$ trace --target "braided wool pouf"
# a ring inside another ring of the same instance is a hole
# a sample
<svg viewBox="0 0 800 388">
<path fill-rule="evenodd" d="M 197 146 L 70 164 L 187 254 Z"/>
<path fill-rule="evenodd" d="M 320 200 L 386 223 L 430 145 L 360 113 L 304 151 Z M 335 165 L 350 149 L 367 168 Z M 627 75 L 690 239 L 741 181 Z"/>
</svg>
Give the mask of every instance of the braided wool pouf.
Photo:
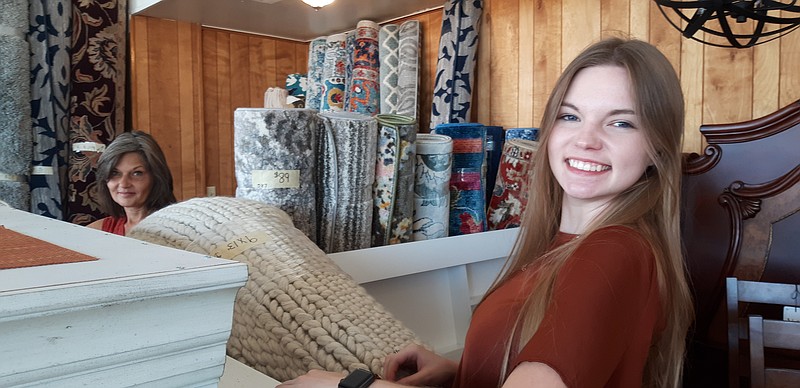
<svg viewBox="0 0 800 388">
<path fill-rule="evenodd" d="M 210 197 L 193 199 L 164 208 L 147 217 L 128 233 L 130 237 L 180 249 L 228 258 L 247 263 L 249 268 L 249 280 L 238 292 L 234 308 L 233 329 L 226 349 L 230 356 L 282 381 L 294 378 L 312 369 L 338 371 L 362 368 L 381 374 L 383 358 L 388 354 L 413 342 L 421 343 L 412 332 L 388 312 L 298 229 L 294 228 L 288 215 L 277 208 L 260 202 L 238 198 Z"/>
</svg>

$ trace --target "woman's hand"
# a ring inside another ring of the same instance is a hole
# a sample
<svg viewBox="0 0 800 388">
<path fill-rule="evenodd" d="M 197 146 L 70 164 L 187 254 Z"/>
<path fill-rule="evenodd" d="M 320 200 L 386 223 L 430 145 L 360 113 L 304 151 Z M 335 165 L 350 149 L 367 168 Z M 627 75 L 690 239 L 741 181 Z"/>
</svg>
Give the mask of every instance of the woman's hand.
<svg viewBox="0 0 800 388">
<path fill-rule="evenodd" d="M 417 386 L 449 386 L 455 377 L 458 367 L 456 363 L 432 352 L 419 345 L 411 344 L 395 354 L 388 355 L 384 362 L 384 379 L 406 385 Z"/>
<path fill-rule="evenodd" d="M 306 374 L 285 382 L 276 386 L 276 388 L 297 387 L 307 387 L 311 388 L 315 387 L 324 388 L 337 388 L 340 380 L 345 377 L 345 374 L 341 373 L 316 370 L 311 370 Z"/>
</svg>

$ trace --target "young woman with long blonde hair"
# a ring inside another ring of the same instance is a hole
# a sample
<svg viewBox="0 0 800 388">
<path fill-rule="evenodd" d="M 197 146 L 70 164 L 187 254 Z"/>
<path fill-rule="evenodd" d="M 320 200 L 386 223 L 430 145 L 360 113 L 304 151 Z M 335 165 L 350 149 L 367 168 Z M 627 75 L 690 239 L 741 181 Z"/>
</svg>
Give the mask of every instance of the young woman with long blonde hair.
<svg viewBox="0 0 800 388">
<path fill-rule="evenodd" d="M 668 60 L 653 46 L 642 41 L 610 38 L 590 46 L 569 64 L 557 82 L 547 104 L 540 129 L 540 147 L 534 163 L 525 217 L 516 244 L 502 273 L 474 312 L 460 363 L 451 362 L 419 346 L 411 346 L 385 359 L 384 379 L 373 382 L 371 387 L 410 386 L 492 387 L 672 387 L 680 385 L 686 334 L 692 319 L 692 305 L 681 251 L 678 209 L 679 204 L 684 105 L 679 79 Z M 332 387 L 340 375 L 314 371 L 284 385 Z"/>
</svg>

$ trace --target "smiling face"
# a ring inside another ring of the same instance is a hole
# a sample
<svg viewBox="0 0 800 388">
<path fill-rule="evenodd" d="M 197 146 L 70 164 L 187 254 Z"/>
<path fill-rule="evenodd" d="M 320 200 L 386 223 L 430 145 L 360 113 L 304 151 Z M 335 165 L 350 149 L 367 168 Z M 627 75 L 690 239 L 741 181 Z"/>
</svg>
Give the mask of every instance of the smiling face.
<svg viewBox="0 0 800 388">
<path fill-rule="evenodd" d="M 112 198 L 115 202 L 124 208 L 144 208 L 152 186 L 153 179 L 142 158 L 137 152 L 129 152 L 122 156 L 117 164 L 111 171 L 108 178 L 107 185 Z"/>
<path fill-rule="evenodd" d="M 549 138 L 547 148 L 552 172 L 564 191 L 562 207 L 566 213 L 575 208 L 586 209 L 593 213 L 603 210 L 611 199 L 627 189 L 640 179 L 647 167 L 652 163 L 647 151 L 647 142 L 640 118 L 635 109 L 634 99 L 627 70 L 621 66 L 604 65 L 590 67 L 580 70 L 573 79 L 564 98 Z"/>
</svg>

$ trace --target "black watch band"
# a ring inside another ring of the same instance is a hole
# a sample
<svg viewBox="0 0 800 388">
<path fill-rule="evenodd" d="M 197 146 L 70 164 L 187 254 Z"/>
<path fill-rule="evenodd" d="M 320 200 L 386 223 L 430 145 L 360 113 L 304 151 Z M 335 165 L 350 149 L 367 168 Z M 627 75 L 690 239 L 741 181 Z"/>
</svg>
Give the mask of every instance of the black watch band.
<svg viewBox="0 0 800 388">
<path fill-rule="evenodd" d="M 375 379 L 375 375 L 369 371 L 364 369 L 355 369 L 343 379 L 339 381 L 338 388 L 367 388 L 373 383 Z"/>
</svg>

